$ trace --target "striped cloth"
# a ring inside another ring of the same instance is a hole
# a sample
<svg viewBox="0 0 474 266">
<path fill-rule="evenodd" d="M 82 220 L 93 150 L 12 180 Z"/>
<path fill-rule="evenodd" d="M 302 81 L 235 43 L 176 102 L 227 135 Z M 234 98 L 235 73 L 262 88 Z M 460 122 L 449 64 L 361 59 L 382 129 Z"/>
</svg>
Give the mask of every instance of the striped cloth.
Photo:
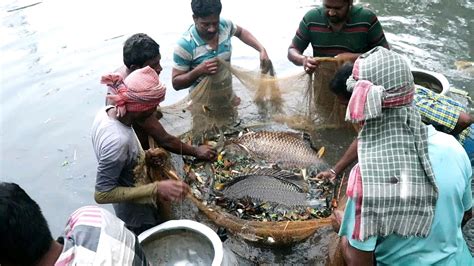
<svg viewBox="0 0 474 266">
<path fill-rule="evenodd" d="M 64 242 L 63 251 L 54 266 L 77 265 L 131 265 L 136 266 L 149 264 L 141 247 L 136 236 L 126 228 L 123 222 L 118 218 L 106 210 L 95 206 L 85 206 L 72 213 L 68 221 L 63 236 Z"/>
<path fill-rule="evenodd" d="M 187 72 L 195 68 L 203 62 L 213 58 L 217 58 L 230 63 L 232 50 L 232 44 L 231 40 L 237 30 L 237 26 L 232 21 L 220 18 L 218 28 L 218 46 L 216 50 L 214 50 L 208 45 L 206 41 L 201 38 L 194 24 L 186 31 L 178 41 L 174 49 L 173 58 L 174 63 L 173 68 L 182 71 Z M 205 75 L 198 78 L 190 87 L 190 91 L 193 91 L 196 86 L 204 79 Z M 215 81 L 217 77 L 213 77 Z"/>
<path fill-rule="evenodd" d="M 118 117 L 123 117 L 127 111 L 136 112 L 141 112 L 156 108 L 164 99 L 166 91 L 166 88 L 164 84 L 160 82 L 159 77 L 155 70 L 148 66 L 137 70 L 136 70 L 131 73 L 123 80 L 121 75 L 115 73 L 102 76 L 101 81 L 102 84 L 106 84 L 111 90 L 111 94 L 106 96 L 115 103 Z"/>
<path fill-rule="evenodd" d="M 363 241 L 371 236 L 386 236 L 394 233 L 403 236 L 413 236 L 426 237 L 430 230 L 437 198 L 437 189 L 428 155 L 427 144 L 427 130 L 421 121 L 418 111 L 412 104 L 414 89 L 413 77 L 406 61 L 399 55 L 382 47 L 377 47 L 360 56 L 354 65 L 353 74 L 347 81 L 348 90 L 353 92 L 346 115 L 346 120 L 357 121 L 366 121 L 358 137 L 358 152 L 360 172 L 363 187 L 361 207 L 361 216 L 359 235 L 355 238 Z"/>
<path fill-rule="evenodd" d="M 433 125 L 438 130 L 449 134 L 455 127 L 458 121 L 461 112 L 468 112 L 465 106 L 451 98 L 434 92 L 426 88 L 416 85 L 416 91 L 414 99 L 414 102 L 420 112 L 423 122 Z M 456 136 L 459 142 L 463 145 L 466 138 L 471 132 L 471 127 L 468 127 Z"/>
<path fill-rule="evenodd" d="M 310 9 L 304 16 L 300 22 L 291 44 L 291 47 L 303 53 L 310 43 L 311 44 L 314 57 L 332 57 L 345 52 L 354 53 L 364 53 L 377 46 L 383 46 L 389 49 L 389 45 L 385 37 L 382 27 L 376 15 L 370 10 L 364 7 L 357 5 L 353 5 L 350 9 L 347 20 L 340 31 L 334 31 L 329 23 L 329 20 L 326 15 L 326 10 L 323 6 Z"/>
</svg>

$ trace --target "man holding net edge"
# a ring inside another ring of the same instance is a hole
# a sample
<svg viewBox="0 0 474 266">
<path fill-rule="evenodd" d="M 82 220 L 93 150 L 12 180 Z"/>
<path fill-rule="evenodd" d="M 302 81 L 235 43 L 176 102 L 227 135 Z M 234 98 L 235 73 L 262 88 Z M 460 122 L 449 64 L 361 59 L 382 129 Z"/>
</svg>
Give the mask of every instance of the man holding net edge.
<svg viewBox="0 0 474 266">
<path fill-rule="evenodd" d="M 178 138 L 168 133 L 160 122 L 158 117 L 155 115 L 139 123 L 134 123 L 133 127 L 143 148 L 148 150 L 148 134 L 152 137 L 159 146 L 173 153 L 193 156 L 200 159 L 209 160 L 214 160 L 216 156 L 216 152 L 207 145 L 193 146 L 183 142 Z M 129 74 L 138 69 L 148 66 L 152 68 L 158 75 L 162 72 L 161 61 L 160 47 L 158 43 L 146 34 L 142 33 L 137 33 L 129 37 L 125 42 L 123 48 L 123 59 L 124 65 L 115 71 L 125 79 Z M 109 98 L 105 101 L 107 105 L 114 104 Z M 113 90 L 109 87 L 107 95 L 113 94 Z"/>
<path fill-rule="evenodd" d="M 389 47 L 381 25 L 376 16 L 373 12 L 360 6 L 353 6 L 353 0 L 323 0 L 323 6 L 312 9 L 306 13 L 299 25 L 298 29 L 288 50 L 288 59 L 296 65 L 302 65 L 307 73 L 313 73 L 318 65 L 317 59 L 302 55 L 310 42 L 313 49 L 313 57 L 332 57 L 336 56 L 343 61 L 355 61 L 360 54 L 368 51 L 377 46 Z"/>
<path fill-rule="evenodd" d="M 223 65 L 230 62 L 232 50 L 231 40 L 234 35 L 244 43 L 252 47 L 260 53 L 261 66 L 269 65 L 269 59 L 264 47 L 250 32 L 228 20 L 220 18 L 222 6 L 220 0 L 193 0 L 191 4 L 194 22 L 178 41 L 173 54 L 174 66 L 172 72 L 172 84 L 175 90 L 190 88 L 189 100 L 190 104 L 186 108 L 191 110 L 193 138 L 197 141 L 202 138 L 209 138 L 208 134 L 213 135 L 216 130 L 224 130 L 234 128 L 237 123 L 237 107 L 240 103 L 240 98 L 235 95 L 232 85 L 232 76 L 230 70 Z"/>
<path fill-rule="evenodd" d="M 250 32 L 228 20 L 220 18 L 222 6 L 220 0 L 192 0 L 191 5 L 194 23 L 178 41 L 173 55 L 174 65 L 172 73 L 172 84 L 176 91 L 190 87 L 192 91 L 195 86 L 206 75 L 215 75 L 218 71 L 218 58 L 230 63 L 232 48 L 230 39 L 234 36 L 238 37 L 241 41 L 257 50 L 260 54 L 260 60 L 262 65 L 270 60 L 264 47 Z"/>
<path fill-rule="evenodd" d="M 156 182 L 141 186 L 135 186 L 135 167 L 138 163 L 139 146 L 135 132 L 144 149 L 148 149 L 148 135 L 152 136 L 159 146 L 169 151 L 179 154 L 195 156 L 200 159 L 213 160 L 216 156 L 215 152 L 209 145 L 192 146 L 183 142 L 178 138 L 166 132 L 156 116 L 156 107 L 164 98 L 165 88 L 158 77 L 162 69 L 160 63 L 161 57 L 158 44 L 146 34 L 139 33 L 133 35 L 126 40 L 123 49 L 123 56 L 124 66 L 113 73 L 114 79 L 106 79 L 102 81 L 108 86 L 107 101 L 107 107 L 99 111 L 93 125 L 92 138 L 98 163 L 95 198 L 96 202 L 101 204 L 114 203 L 117 216 L 126 222 L 127 227 L 137 234 L 155 225 L 164 219 L 161 210 L 157 211 L 150 203 L 154 200 L 158 205 L 163 200 L 180 200 L 188 191 L 188 186 L 182 182 L 168 180 Z M 117 118 L 111 113 L 120 108 L 126 111 L 131 102 L 138 107 L 125 113 Z M 127 81 L 132 82 L 126 86 Z M 151 89 L 156 87 L 156 92 Z"/>
</svg>

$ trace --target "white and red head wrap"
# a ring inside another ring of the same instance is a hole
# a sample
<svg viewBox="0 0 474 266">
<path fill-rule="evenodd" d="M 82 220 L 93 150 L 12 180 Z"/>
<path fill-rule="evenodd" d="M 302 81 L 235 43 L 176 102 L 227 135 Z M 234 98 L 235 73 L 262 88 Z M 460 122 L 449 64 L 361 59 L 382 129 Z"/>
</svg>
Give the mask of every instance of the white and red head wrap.
<svg viewBox="0 0 474 266">
<path fill-rule="evenodd" d="M 348 91 L 353 92 L 347 108 L 346 117 L 346 121 L 358 122 L 378 117 L 382 114 L 382 109 L 386 108 L 404 106 L 412 103 L 414 95 L 414 80 L 409 65 L 402 56 L 383 47 L 379 46 L 360 56 L 355 62 L 352 74 L 348 79 L 346 83 Z"/>
<path fill-rule="evenodd" d="M 159 77 L 155 70 L 148 66 L 134 71 L 123 80 L 121 75 L 115 73 L 102 76 L 101 83 L 109 86 L 112 90 L 113 94 L 106 96 L 116 104 L 117 112 L 117 117 L 123 117 L 127 111 L 136 112 L 146 111 L 155 108 L 164 100 L 166 91 L 165 85 L 160 82 Z"/>
</svg>

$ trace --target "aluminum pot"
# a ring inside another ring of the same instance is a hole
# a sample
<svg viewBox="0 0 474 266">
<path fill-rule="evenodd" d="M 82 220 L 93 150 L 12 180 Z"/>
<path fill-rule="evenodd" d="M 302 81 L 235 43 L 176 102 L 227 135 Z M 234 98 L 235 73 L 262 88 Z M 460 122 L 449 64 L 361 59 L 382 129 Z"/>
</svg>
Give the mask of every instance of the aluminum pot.
<svg viewBox="0 0 474 266">
<path fill-rule="evenodd" d="M 443 74 L 435 72 L 417 68 L 411 68 L 415 83 L 416 84 L 426 87 L 439 94 L 444 95 L 448 93 L 450 86 L 449 82 Z"/>
<path fill-rule="evenodd" d="M 223 246 L 218 236 L 212 229 L 205 225 L 195 221 L 182 219 L 184 220 L 172 220 L 156 226 L 143 232 L 138 237 L 140 243 L 143 247 L 149 261 L 154 265 L 158 264 L 173 265 L 221 265 L 223 258 Z"/>
</svg>

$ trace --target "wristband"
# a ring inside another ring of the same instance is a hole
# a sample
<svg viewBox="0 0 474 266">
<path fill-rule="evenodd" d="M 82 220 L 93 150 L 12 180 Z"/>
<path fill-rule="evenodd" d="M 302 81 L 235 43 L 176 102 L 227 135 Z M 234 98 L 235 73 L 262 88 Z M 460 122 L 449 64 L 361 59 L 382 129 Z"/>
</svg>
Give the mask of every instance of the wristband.
<svg viewBox="0 0 474 266">
<path fill-rule="evenodd" d="M 334 169 L 333 170 L 332 168 L 328 170 L 333 174 L 337 176 L 337 174 Z"/>
</svg>

